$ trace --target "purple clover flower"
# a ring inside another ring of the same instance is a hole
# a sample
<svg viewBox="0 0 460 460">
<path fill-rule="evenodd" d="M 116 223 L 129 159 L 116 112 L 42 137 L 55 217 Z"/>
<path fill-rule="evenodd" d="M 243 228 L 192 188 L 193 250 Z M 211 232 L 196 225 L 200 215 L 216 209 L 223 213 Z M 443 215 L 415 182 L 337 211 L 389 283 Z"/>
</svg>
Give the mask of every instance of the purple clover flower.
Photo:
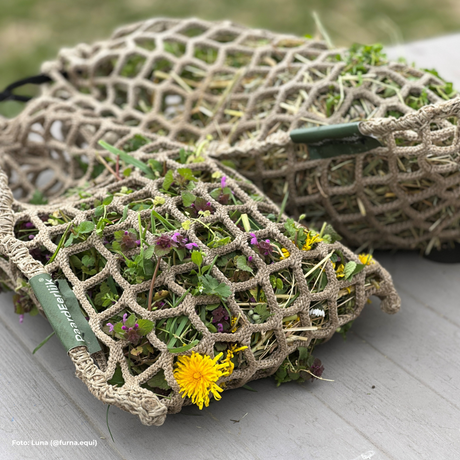
<svg viewBox="0 0 460 460">
<path fill-rule="evenodd" d="M 260 241 L 258 244 L 259 251 L 262 255 L 267 256 L 271 255 L 272 251 L 273 253 L 273 248 L 271 244 L 269 239 L 264 240 L 266 241 Z"/>
<path fill-rule="evenodd" d="M 172 248 L 175 244 L 174 240 L 170 236 L 166 235 L 162 235 L 156 239 L 155 244 L 155 245 L 164 250 Z"/>
<path fill-rule="evenodd" d="M 310 369 L 311 373 L 315 375 L 317 377 L 321 377 L 323 373 L 324 369 L 324 366 L 322 366 L 321 360 L 317 358 L 316 357 Z"/>
</svg>

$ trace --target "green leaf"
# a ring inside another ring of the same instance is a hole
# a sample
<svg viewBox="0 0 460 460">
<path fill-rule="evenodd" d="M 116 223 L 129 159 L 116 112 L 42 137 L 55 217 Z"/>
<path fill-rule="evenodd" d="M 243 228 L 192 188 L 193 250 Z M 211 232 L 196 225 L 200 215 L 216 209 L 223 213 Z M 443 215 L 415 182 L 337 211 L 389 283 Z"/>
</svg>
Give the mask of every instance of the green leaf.
<svg viewBox="0 0 460 460">
<path fill-rule="evenodd" d="M 163 183 L 163 189 L 167 192 L 174 181 L 173 172 L 172 170 L 168 170 L 165 176 Z"/>
<path fill-rule="evenodd" d="M 171 247 L 167 248 L 163 248 L 158 245 L 154 244 L 156 245 L 150 246 L 154 248 L 154 252 L 157 257 L 163 257 L 170 253 L 171 249 L 172 249 Z"/>
<path fill-rule="evenodd" d="M 82 267 L 82 261 L 75 255 L 73 255 L 69 257 L 71 264 L 78 270 L 80 270 Z"/>
<path fill-rule="evenodd" d="M 199 279 L 202 284 L 204 289 L 203 292 L 208 295 L 216 295 L 220 297 L 225 301 L 231 294 L 231 290 L 229 286 L 223 283 L 221 283 L 210 275 L 208 274 L 201 276 L 200 275 Z"/>
<path fill-rule="evenodd" d="M 163 163 L 153 159 L 148 160 L 148 162 L 149 165 L 152 169 L 153 170 L 161 173 L 163 170 Z"/>
<path fill-rule="evenodd" d="M 272 315 L 266 304 L 258 304 L 254 309 L 254 313 L 260 316 L 260 321 L 261 323 L 266 321 Z"/>
<path fill-rule="evenodd" d="M 193 194 L 187 191 L 182 191 L 181 193 L 183 205 L 185 207 L 190 207 L 192 203 L 194 203 L 196 199 L 196 195 Z"/>
<path fill-rule="evenodd" d="M 30 204 L 40 205 L 44 205 L 48 204 L 48 200 L 41 191 L 37 190 L 35 190 L 32 197 L 29 201 Z"/>
<path fill-rule="evenodd" d="M 308 348 L 306 347 L 298 347 L 299 356 L 299 360 L 306 360 L 310 357 L 310 353 Z"/>
<path fill-rule="evenodd" d="M 94 222 L 84 221 L 76 228 L 76 231 L 81 234 L 85 234 L 90 233 L 94 230 L 95 226 Z"/>
<path fill-rule="evenodd" d="M 179 175 L 183 177 L 185 179 L 191 181 L 197 181 L 197 179 L 194 175 L 192 170 L 188 168 L 179 168 L 177 171 Z"/>
<path fill-rule="evenodd" d="M 353 272 L 352 275 L 353 276 L 359 273 L 364 269 L 365 265 L 363 264 L 357 264 L 356 267 Z"/>
<path fill-rule="evenodd" d="M 121 159 L 126 163 L 130 164 L 136 167 L 149 176 L 151 173 L 151 169 L 145 163 L 114 147 L 102 140 L 97 143 L 110 152 L 115 155 L 119 155 L 120 159 Z"/>
<path fill-rule="evenodd" d="M 84 255 L 81 261 L 83 265 L 87 267 L 91 267 L 95 265 L 95 258 L 91 256 L 87 255 Z"/>
<path fill-rule="evenodd" d="M 176 227 L 173 225 L 166 219 L 157 212 L 155 210 L 151 210 L 151 214 L 157 219 L 166 227 L 172 230 L 176 230 Z"/>
<path fill-rule="evenodd" d="M 144 319 L 138 319 L 137 322 L 139 326 L 138 331 L 140 335 L 144 336 L 151 332 L 153 330 L 154 324 L 152 321 Z"/>
<path fill-rule="evenodd" d="M 200 268 L 202 264 L 203 260 L 203 257 L 201 252 L 199 251 L 192 251 L 191 255 L 191 259 L 193 263 L 194 263 Z"/>
<path fill-rule="evenodd" d="M 353 276 L 353 273 L 356 268 L 357 264 L 353 261 L 348 261 L 344 268 L 344 276 L 345 280 L 346 280 L 352 276 Z"/>
<path fill-rule="evenodd" d="M 109 380 L 108 381 L 109 384 L 120 387 L 124 385 L 125 382 L 123 378 L 121 367 L 118 365 L 117 364 L 113 377 Z"/>
<path fill-rule="evenodd" d="M 150 245 L 152 246 L 147 247 L 147 249 L 145 249 L 143 255 L 144 259 L 150 259 L 152 258 L 155 251 L 155 245 Z"/>
<path fill-rule="evenodd" d="M 288 238 L 293 239 L 294 239 L 298 230 L 296 224 L 296 223 L 293 218 L 288 218 L 285 223 L 284 226 L 288 234 Z"/>
<path fill-rule="evenodd" d="M 342 240 L 342 238 L 334 229 L 331 224 L 327 224 L 323 232 L 324 235 L 329 235 L 330 237 L 330 244 L 334 243 L 334 242 Z"/>
<path fill-rule="evenodd" d="M 114 280 L 112 276 L 109 276 L 107 279 L 107 284 L 110 289 L 110 290 L 113 294 L 118 295 L 118 293 L 116 285 Z"/>
<path fill-rule="evenodd" d="M 199 340 L 197 339 L 196 339 L 190 343 L 190 344 L 179 347 L 172 348 L 168 347 L 168 351 L 171 353 L 177 353 L 184 352 L 189 350 L 195 346 L 199 343 Z"/>
<path fill-rule="evenodd" d="M 162 368 L 158 373 L 154 375 L 151 379 L 147 381 L 147 385 L 153 388 L 158 388 L 163 390 L 167 390 L 171 388 L 170 387 L 165 378 L 164 370 Z"/>
<path fill-rule="evenodd" d="M 34 354 L 44 345 L 50 340 L 53 335 L 55 335 L 55 331 L 54 331 L 49 335 L 33 350 L 32 354 Z"/>
<path fill-rule="evenodd" d="M 245 256 L 243 255 L 241 255 L 236 257 L 237 267 L 237 269 L 252 273 L 253 273 L 253 269 L 249 266 L 247 264 L 247 260 Z"/>
<path fill-rule="evenodd" d="M 129 327 L 133 327 L 136 322 L 137 319 L 135 314 L 131 314 L 127 319 L 125 323 L 125 326 Z"/>
</svg>

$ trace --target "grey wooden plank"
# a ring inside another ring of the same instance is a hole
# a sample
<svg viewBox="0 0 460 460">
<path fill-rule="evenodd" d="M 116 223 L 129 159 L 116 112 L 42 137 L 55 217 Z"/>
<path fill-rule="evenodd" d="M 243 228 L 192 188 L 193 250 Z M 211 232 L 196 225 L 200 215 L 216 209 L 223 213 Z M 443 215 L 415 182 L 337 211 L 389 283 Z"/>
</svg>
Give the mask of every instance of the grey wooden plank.
<svg viewBox="0 0 460 460">
<path fill-rule="evenodd" d="M 417 66 L 421 68 L 436 69 L 443 78 L 454 83 L 459 90 L 460 86 L 460 67 L 457 65 L 460 58 L 460 50 L 459 46 L 460 40 L 460 33 L 427 40 L 423 40 L 399 46 L 393 47 L 388 49 L 388 54 L 393 60 L 403 56 L 410 63 L 415 62 Z"/>
<path fill-rule="evenodd" d="M 424 384 L 407 373 L 403 367 L 398 365 L 350 331 L 346 343 L 339 337 L 335 337 L 328 343 L 318 348 L 316 354 L 326 364 L 327 376 L 336 380 L 334 383 L 318 386 L 314 395 L 327 404 L 340 416 L 355 427 L 357 431 L 370 439 L 392 458 L 413 460 L 428 459 L 451 459 L 458 458 L 460 451 L 460 411 L 455 407 Z M 380 324 L 383 331 L 391 331 L 391 326 L 383 316 Z M 426 359 L 434 365 L 433 356 L 419 355 L 418 360 Z"/>
<path fill-rule="evenodd" d="M 0 439 L 1 449 L 0 458 L 11 459 L 59 459 L 71 457 L 90 460 L 95 458 L 110 459 L 122 458 L 114 448 L 101 438 L 101 433 L 82 416 L 77 407 L 59 387 L 37 360 L 32 357 L 12 333 L 0 322 L 0 348 L 4 350 L 0 372 L 0 385 L 2 389 L 0 399 Z M 96 446 L 45 445 L 54 441 L 96 442 Z"/>
<path fill-rule="evenodd" d="M 181 457 L 199 459 L 216 458 L 218 452 L 218 459 L 252 459 L 293 458 L 331 460 L 353 460 L 367 452 L 374 452 L 374 460 L 389 459 L 370 439 L 364 436 L 313 395 L 324 382 L 316 382 L 311 385 L 287 385 L 277 388 L 271 380 L 250 383 L 257 393 L 241 389 L 224 393 L 222 400 L 201 412 L 195 407 L 186 408 L 183 415 L 170 416 L 162 427 L 143 427 L 136 417 L 114 408 L 110 409 L 110 427 L 115 439 L 115 446 L 125 458 L 149 457 L 156 452 L 161 452 L 161 458 L 167 459 Z M 73 366 L 58 341 L 54 338 L 33 357 L 53 374 L 53 378 L 69 393 L 92 423 L 108 437 L 105 421 L 105 406 L 90 395 L 83 383 L 75 378 Z M 49 325 L 41 318 L 26 318 L 24 323 L 20 325 L 9 304 L 9 297 L 4 295 L 0 299 L 0 308 L 3 313 L 3 319 L 30 351 L 49 333 Z"/>
<path fill-rule="evenodd" d="M 409 253 L 392 255 L 381 253 L 377 257 L 391 273 L 401 293 L 418 301 L 422 305 L 432 310 L 452 323 L 460 327 L 459 308 L 460 288 L 459 284 L 460 276 L 460 264 L 443 264 L 430 261 L 423 258 L 418 253 Z"/>
</svg>

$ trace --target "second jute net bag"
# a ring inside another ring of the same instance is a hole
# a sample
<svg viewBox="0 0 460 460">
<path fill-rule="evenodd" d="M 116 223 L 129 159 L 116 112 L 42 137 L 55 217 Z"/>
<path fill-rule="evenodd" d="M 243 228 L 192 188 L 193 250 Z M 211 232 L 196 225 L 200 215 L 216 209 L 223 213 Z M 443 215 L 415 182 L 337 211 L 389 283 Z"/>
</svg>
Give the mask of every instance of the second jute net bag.
<svg viewBox="0 0 460 460">
<path fill-rule="evenodd" d="M 330 221 L 352 246 L 379 248 L 429 249 L 460 239 L 460 227 L 457 118 L 458 102 L 446 102 L 457 96 L 451 84 L 442 80 L 435 71 L 422 71 L 401 62 L 389 62 L 378 46 L 355 46 L 349 49 L 330 49 L 321 41 L 247 28 L 228 22 L 213 23 L 197 20 L 154 19 L 118 29 L 109 40 L 62 50 L 57 61 L 43 64 L 42 70 L 54 79 L 43 93 L 73 101 L 76 105 L 91 108 L 99 114 L 187 144 L 214 137 L 208 153 L 232 166 L 249 178 L 278 205 L 287 197 L 286 212 L 292 216 L 306 215 L 308 224 L 320 225 L 324 219 Z M 336 149 L 338 157 L 315 160 L 308 146 L 290 141 L 289 133 L 293 130 L 360 121 L 361 134 L 377 138 L 382 146 L 353 155 L 343 155 L 346 150 L 341 144 Z"/>
<path fill-rule="evenodd" d="M 339 242 L 337 233 L 326 224 L 318 233 L 288 218 L 252 184 L 235 172 L 224 170 L 205 156 L 206 142 L 190 148 L 81 109 L 72 104 L 43 97 L 29 104 L 18 118 L 3 124 L 0 139 L 1 161 L 0 186 L 0 263 L 2 287 L 14 288 L 16 312 L 23 314 L 38 309 L 46 314 L 67 349 L 78 375 L 99 400 L 138 415 L 145 425 L 161 425 L 168 413 L 177 413 L 184 404 L 208 405 L 210 398 L 220 399 L 221 391 L 242 386 L 252 380 L 275 374 L 278 383 L 321 376 L 322 364 L 311 356 L 314 346 L 329 339 L 338 329 L 344 333 L 372 295 L 380 298 L 383 311 L 396 313 L 400 302 L 388 273 L 370 255 L 357 256 Z M 203 377 L 196 386 L 196 373 Z"/>
</svg>

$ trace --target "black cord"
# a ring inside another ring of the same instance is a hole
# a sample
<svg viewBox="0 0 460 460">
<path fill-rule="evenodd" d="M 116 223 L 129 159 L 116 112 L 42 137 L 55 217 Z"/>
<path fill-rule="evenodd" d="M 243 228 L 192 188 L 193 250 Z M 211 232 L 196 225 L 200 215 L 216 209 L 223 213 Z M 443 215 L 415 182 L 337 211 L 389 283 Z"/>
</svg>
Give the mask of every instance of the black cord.
<svg viewBox="0 0 460 460">
<path fill-rule="evenodd" d="M 17 95 L 12 92 L 15 89 L 23 86 L 29 84 L 33 84 L 38 85 L 52 81 L 51 77 L 45 74 L 42 74 L 33 76 L 20 80 L 19 80 L 7 86 L 4 91 L 0 92 L 0 102 L 10 100 L 22 102 L 27 102 L 33 98 L 29 96 Z M 65 78 L 68 75 L 63 74 Z"/>
</svg>

